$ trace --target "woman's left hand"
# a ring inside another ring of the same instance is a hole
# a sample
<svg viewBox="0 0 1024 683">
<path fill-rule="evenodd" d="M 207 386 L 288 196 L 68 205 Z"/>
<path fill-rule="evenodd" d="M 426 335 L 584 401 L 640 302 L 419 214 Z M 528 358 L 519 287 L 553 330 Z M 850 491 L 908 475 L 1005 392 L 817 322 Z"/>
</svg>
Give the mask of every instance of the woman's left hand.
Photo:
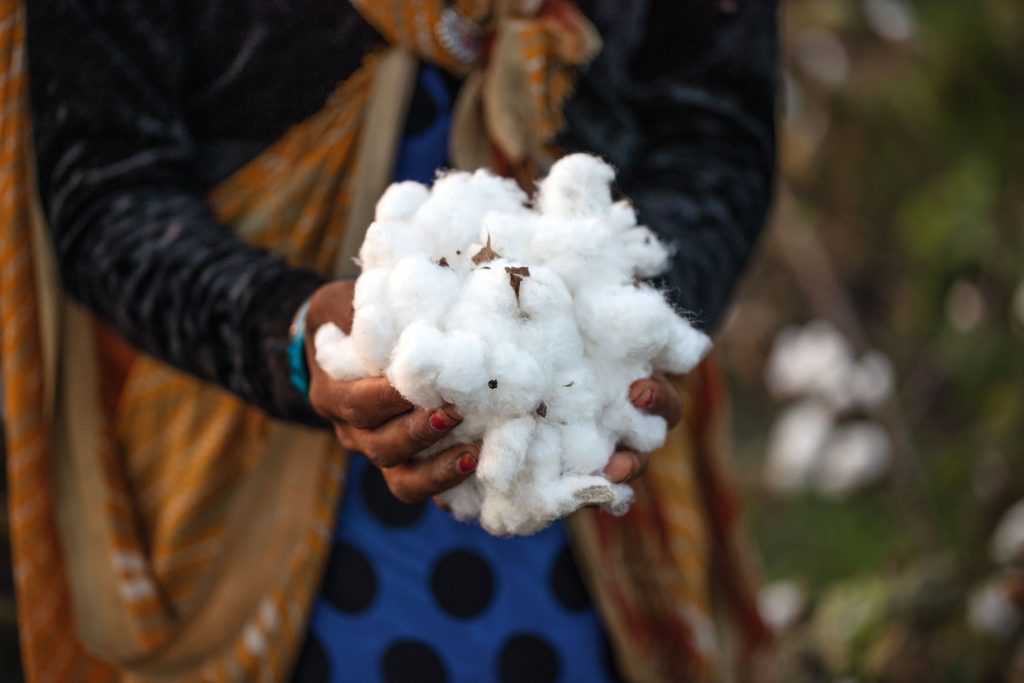
<svg viewBox="0 0 1024 683">
<path fill-rule="evenodd" d="M 635 381 L 630 388 L 629 397 L 634 406 L 640 410 L 664 418 L 670 430 L 678 423 L 682 416 L 683 406 L 682 397 L 667 377 L 661 374 L 656 374 L 649 378 Z M 627 482 L 643 473 L 649 464 L 650 453 L 640 453 L 629 450 L 620 450 L 612 455 L 603 471 L 610 480 L 615 483 Z"/>
</svg>

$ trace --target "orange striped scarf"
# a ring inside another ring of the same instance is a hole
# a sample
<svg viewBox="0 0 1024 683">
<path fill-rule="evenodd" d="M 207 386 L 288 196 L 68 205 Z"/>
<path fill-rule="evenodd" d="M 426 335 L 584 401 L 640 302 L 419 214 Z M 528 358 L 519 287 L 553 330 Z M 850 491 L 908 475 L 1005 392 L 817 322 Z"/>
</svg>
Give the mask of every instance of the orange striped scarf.
<svg viewBox="0 0 1024 683">
<path fill-rule="evenodd" d="M 5 388 L 12 537 L 24 661 L 30 681 L 257 681 L 285 679 L 301 641 L 326 554 L 344 472 L 345 456 L 328 436 L 275 422 L 226 393 L 126 348 L 88 314 L 61 297 L 35 197 L 23 52 L 25 12 L 17 0 L 0 0 L 0 352 Z M 629 679 L 648 681 L 700 680 L 715 671 L 715 625 L 710 602 L 709 569 L 719 556 L 753 642 L 760 632 L 739 567 L 734 507 L 710 454 L 719 452 L 721 394 L 714 366 L 707 364 L 686 381 L 689 412 L 638 484 L 635 510 L 621 519 L 588 510 L 571 518 L 575 549 Z M 580 14 L 563 2 L 464 0 L 446 9 L 439 0 L 359 0 L 353 2 L 390 41 L 479 82 L 479 111 L 493 163 L 522 167 L 550 152 L 551 138 L 562 124 L 560 105 L 569 92 L 573 68 L 593 57 L 595 34 Z M 380 60 L 373 57 L 341 86 L 321 112 L 296 128 L 214 190 L 208 199 L 219 220 L 247 241 L 281 253 L 292 263 L 329 272 L 338 260 L 358 173 L 370 163 L 357 150 Z M 517 118 L 503 121 L 499 109 L 518 100 Z M 476 22 L 488 22 L 492 29 L 475 34 Z M 709 527 L 708 509 L 721 513 Z"/>
</svg>

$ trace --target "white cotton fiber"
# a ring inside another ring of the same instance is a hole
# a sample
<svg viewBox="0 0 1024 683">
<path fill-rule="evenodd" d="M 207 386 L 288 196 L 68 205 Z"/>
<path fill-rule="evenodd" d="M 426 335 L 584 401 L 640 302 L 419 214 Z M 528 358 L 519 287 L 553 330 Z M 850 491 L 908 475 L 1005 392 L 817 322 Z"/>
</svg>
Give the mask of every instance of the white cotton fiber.
<svg viewBox="0 0 1024 683">
<path fill-rule="evenodd" d="M 384 375 L 410 402 L 430 409 L 453 403 L 465 418 L 455 430 L 421 455 L 427 458 L 456 443 L 482 442 L 477 473 L 442 496 L 457 518 L 477 521 L 492 534 L 531 534 L 584 505 L 599 505 L 618 515 L 626 512 L 634 496 L 629 485 L 610 483 L 601 472 L 618 446 L 650 452 L 664 443 L 667 425 L 661 418 L 638 411 L 628 400 L 629 384 L 656 371 L 683 373 L 693 368 L 710 349 L 710 339 L 673 311 L 660 292 L 641 281 L 663 273 L 669 262 L 669 250 L 638 219 L 630 202 L 612 200 L 613 169 L 598 158 L 577 154 L 560 159 L 541 183 L 534 208 L 515 182 L 485 172 L 443 174 L 430 190 L 418 183 L 396 183 L 383 194 L 359 255 L 363 273 L 356 285 L 352 336 L 328 323 L 315 333 L 316 360 L 335 380 Z"/>
</svg>

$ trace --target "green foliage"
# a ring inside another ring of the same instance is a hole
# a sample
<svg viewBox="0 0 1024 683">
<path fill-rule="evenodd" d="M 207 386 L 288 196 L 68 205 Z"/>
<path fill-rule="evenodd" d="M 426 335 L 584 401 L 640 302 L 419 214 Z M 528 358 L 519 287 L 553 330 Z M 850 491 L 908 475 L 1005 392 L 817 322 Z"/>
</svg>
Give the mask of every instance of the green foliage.
<svg viewBox="0 0 1024 683">
<path fill-rule="evenodd" d="M 795 639 L 805 660 L 811 641 L 829 673 L 890 681 L 964 681 L 1009 679 L 1015 656 L 1024 668 L 1024 642 L 1002 642 L 968 633 L 965 621 L 966 597 L 980 581 L 999 572 L 989 557 L 990 533 L 1003 510 L 1024 495 L 1024 322 L 1014 310 L 1014 296 L 1024 281 L 1024 4 L 1017 0 L 889 0 L 910 8 L 915 28 L 906 40 L 894 40 L 868 16 L 869 0 L 788 0 L 783 6 L 785 47 L 782 66 L 795 94 L 780 132 L 782 186 L 795 201 L 782 203 L 772 229 L 780 233 L 806 222 L 827 254 L 838 292 L 828 279 L 816 283 L 813 264 L 783 257 L 787 239 L 771 238 L 740 297 L 740 313 L 722 337 L 725 356 L 744 354 L 729 366 L 739 424 L 738 443 L 751 523 L 768 579 L 795 579 L 809 588 L 818 607 Z M 907 442 L 898 441 L 896 470 L 886 483 L 845 502 L 806 496 L 783 500 L 767 496 L 760 482 L 760 466 L 771 419 L 781 407 L 763 388 L 763 366 L 748 359 L 753 350 L 766 350 L 782 326 L 824 316 L 850 331 L 852 314 L 857 345 L 881 349 L 896 365 L 897 393 L 881 420 Z M 952 597 L 923 624 L 892 609 L 892 589 L 941 555 L 952 567 L 925 591 Z M 843 46 L 849 73 L 843 84 L 819 82 L 807 60 L 823 58 L 800 49 L 806 31 L 824 32 Z M 835 654 L 822 632 L 842 628 L 844 610 L 870 607 L 872 618 Z M 757 321 L 743 320 L 749 310 L 757 310 Z"/>
</svg>

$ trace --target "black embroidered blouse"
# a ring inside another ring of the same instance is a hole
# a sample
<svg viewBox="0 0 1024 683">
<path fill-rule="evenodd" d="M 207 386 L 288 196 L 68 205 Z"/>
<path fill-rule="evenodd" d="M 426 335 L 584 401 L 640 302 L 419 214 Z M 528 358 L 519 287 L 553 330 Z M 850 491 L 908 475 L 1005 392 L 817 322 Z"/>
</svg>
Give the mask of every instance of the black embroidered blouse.
<svg viewBox="0 0 1024 683">
<path fill-rule="evenodd" d="M 28 62 L 39 187 L 66 288 L 141 350 L 231 391 L 275 416 L 314 424 L 319 420 L 289 381 L 285 357 L 288 326 L 296 308 L 325 278 L 320 274 L 292 269 L 276 257 L 242 243 L 215 221 L 203 198 L 206 191 L 299 122 L 316 112 L 336 85 L 352 73 L 381 38 L 346 1 L 332 0 L 35 0 L 28 5 Z M 635 200 L 641 219 L 678 247 L 667 281 L 675 301 L 710 329 L 719 321 L 766 217 L 774 168 L 776 0 L 581 0 L 580 5 L 602 33 L 606 47 L 581 79 L 568 108 L 564 147 L 600 153 L 620 169 L 621 192 Z"/>
</svg>

